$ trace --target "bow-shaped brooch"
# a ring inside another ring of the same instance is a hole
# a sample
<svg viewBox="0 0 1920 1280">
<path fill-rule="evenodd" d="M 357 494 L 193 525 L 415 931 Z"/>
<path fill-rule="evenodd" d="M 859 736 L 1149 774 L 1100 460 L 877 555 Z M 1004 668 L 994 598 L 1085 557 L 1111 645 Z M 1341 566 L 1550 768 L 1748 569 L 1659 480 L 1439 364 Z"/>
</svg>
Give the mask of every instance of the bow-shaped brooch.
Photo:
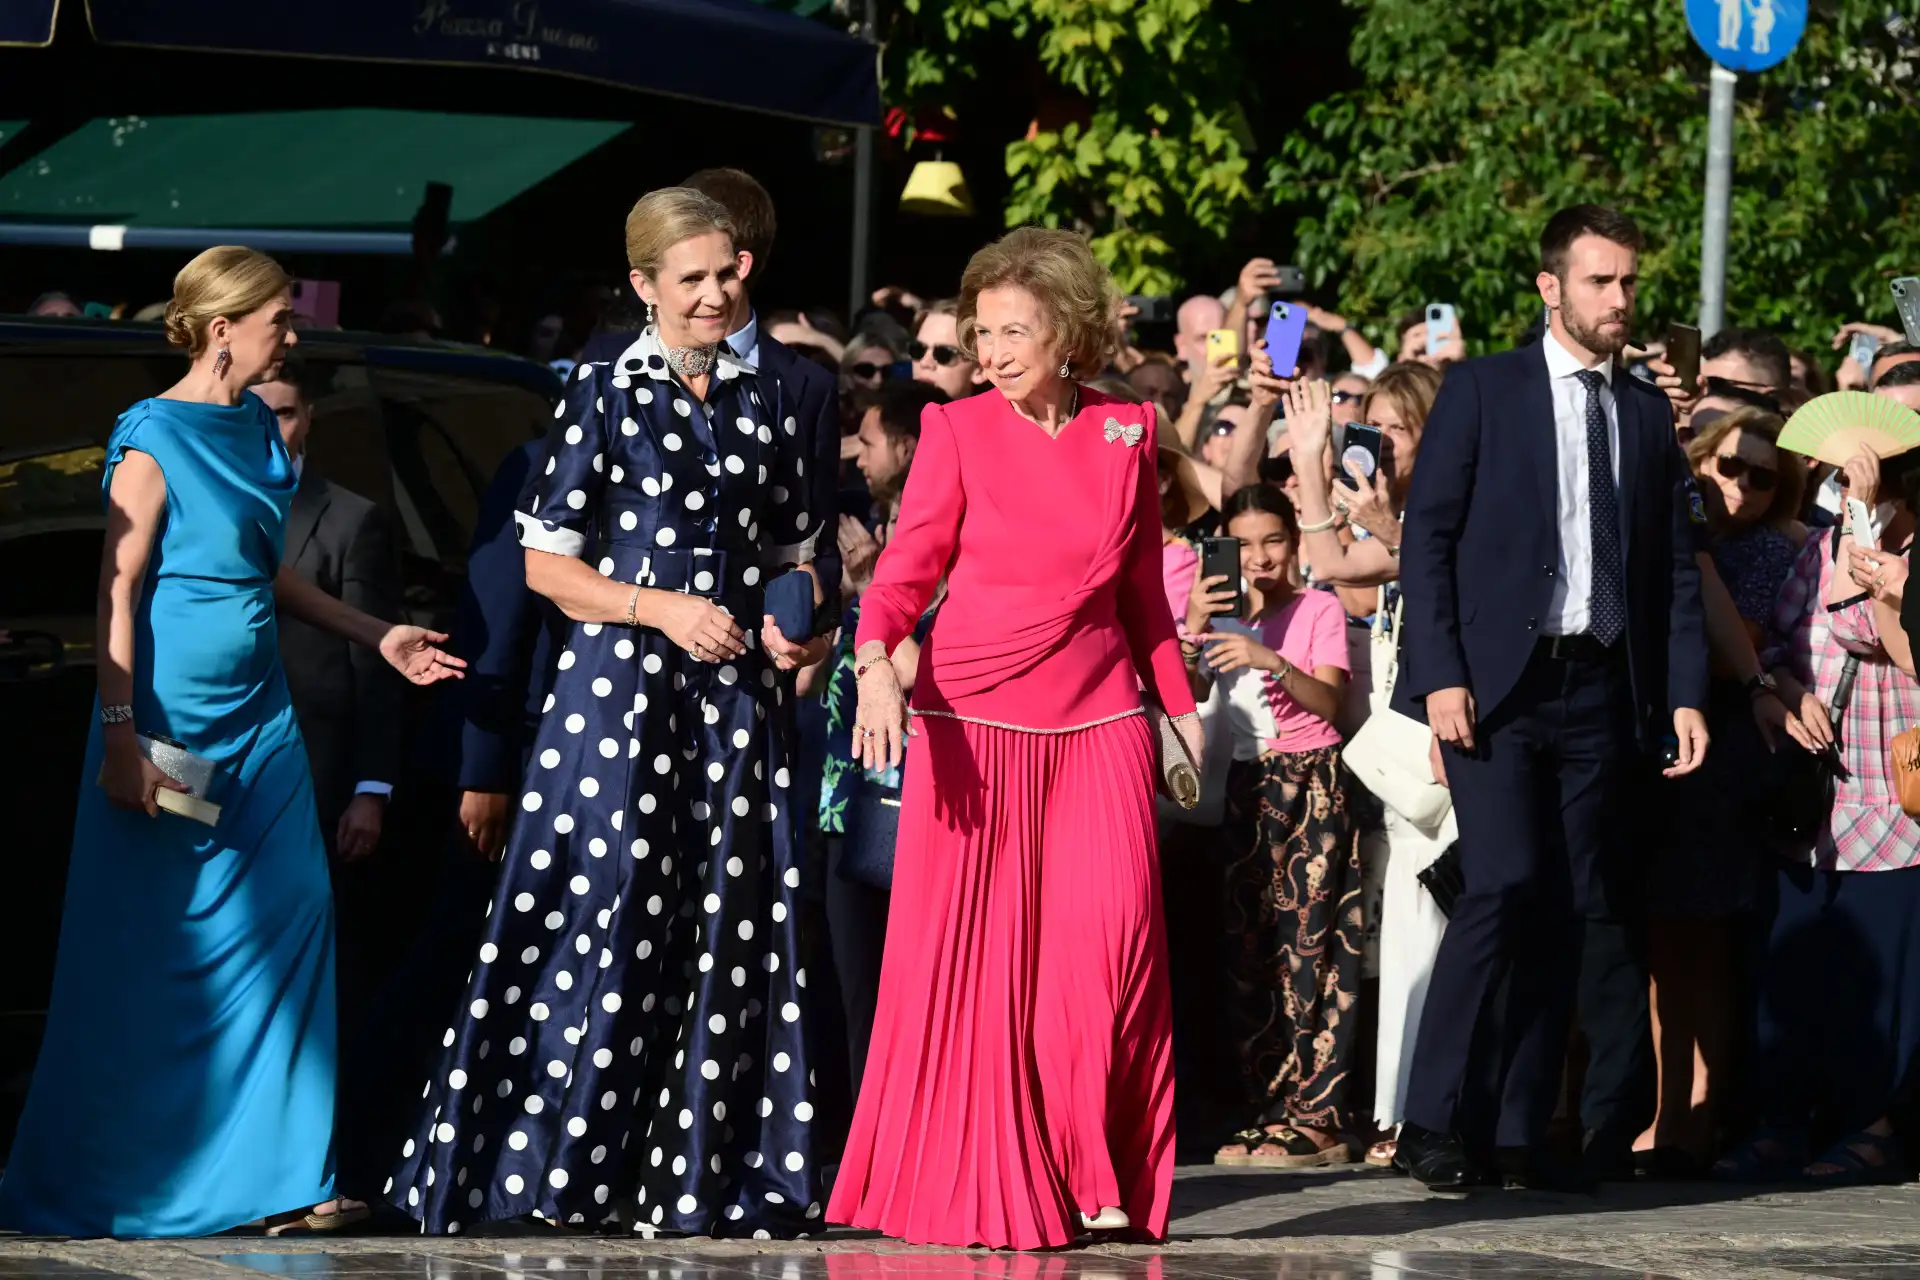
<svg viewBox="0 0 1920 1280">
<path fill-rule="evenodd" d="M 1128 446 L 1138 445 L 1144 437 L 1144 425 L 1137 423 L 1129 424 L 1124 426 L 1111 416 L 1105 423 L 1104 434 L 1106 442 L 1124 441 Z"/>
</svg>

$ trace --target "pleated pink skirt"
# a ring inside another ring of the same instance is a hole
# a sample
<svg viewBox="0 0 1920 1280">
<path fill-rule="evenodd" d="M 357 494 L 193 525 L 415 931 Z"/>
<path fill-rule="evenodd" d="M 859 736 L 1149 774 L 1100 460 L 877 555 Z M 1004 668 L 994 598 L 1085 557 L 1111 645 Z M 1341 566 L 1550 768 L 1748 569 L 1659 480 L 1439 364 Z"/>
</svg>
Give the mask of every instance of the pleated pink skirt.
<svg viewBox="0 0 1920 1280">
<path fill-rule="evenodd" d="M 1174 1163 L 1173 1084 L 1165 938 L 1159 893 L 1153 798 L 1153 749 L 1146 717 L 1132 716 L 1068 734 L 1037 734 L 936 717 L 920 717 L 908 758 L 877 1016 L 857 1111 L 826 1216 L 918 1244 L 1029 1249 L 1065 1246 L 1079 1234 L 1078 1213 L 1120 1206 L 1139 1233 L 1164 1238 Z"/>
</svg>

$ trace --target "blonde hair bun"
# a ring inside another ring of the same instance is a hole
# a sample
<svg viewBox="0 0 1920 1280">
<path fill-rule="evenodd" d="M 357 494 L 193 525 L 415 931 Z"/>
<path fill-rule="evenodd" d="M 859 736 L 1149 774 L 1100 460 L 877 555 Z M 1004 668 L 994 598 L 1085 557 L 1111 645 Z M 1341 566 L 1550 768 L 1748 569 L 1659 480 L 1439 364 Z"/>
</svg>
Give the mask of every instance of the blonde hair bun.
<svg viewBox="0 0 1920 1280">
<path fill-rule="evenodd" d="M 190 357 L 197 357 L 206 350 L 208 326 L 216 316 L 236 320 L 274 301 L 290 287 L 290 276 L 272 257 L 246 247 L 226 245 L 209 248 L 188 262 L 175 277 L 172 298 L 166 305 L 163 320 L 168 343 L 185 349 Z"/>
<path fill-rule="evenodd" d="M 633 207 L 626 220 L 625 239 L 630 266 L 651 280 L 655 279 L 667 252 L 674 246 L 693 237 L 719 230 L 735 241 L 738 229 L 724 206 L 706 194 L 688 187 L 666 187 L 647 193 Z"/>
</svg>

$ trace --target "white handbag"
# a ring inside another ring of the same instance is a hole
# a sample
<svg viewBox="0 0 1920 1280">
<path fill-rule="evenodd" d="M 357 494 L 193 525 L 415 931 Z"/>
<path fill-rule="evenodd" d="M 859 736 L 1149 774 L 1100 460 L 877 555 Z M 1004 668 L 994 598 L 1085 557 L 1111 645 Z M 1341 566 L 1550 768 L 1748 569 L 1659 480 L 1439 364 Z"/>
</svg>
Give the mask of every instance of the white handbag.
<svg viewBox="0 0 1920 1280">
<path fill-rule="evenodd" d="M 1397 639 L 1401 625 L 1402 601 L 1396 599 L 1391 618 L 1391 632 L 1383 627 L 1385 591 L 1382 587 L 1370 635 L 1373 686 L 1369 718 L 1345 745 L 1341 757 L 1348 768 L 1368 790 L 1401 816 L 1426 831 L 1436 831 L 1452 807 L 1450 790 L 1433 779 L 1430 757 L 1431 728 L 1392 709 L 1390 703 L 1398 665 Z"/>
</svg>

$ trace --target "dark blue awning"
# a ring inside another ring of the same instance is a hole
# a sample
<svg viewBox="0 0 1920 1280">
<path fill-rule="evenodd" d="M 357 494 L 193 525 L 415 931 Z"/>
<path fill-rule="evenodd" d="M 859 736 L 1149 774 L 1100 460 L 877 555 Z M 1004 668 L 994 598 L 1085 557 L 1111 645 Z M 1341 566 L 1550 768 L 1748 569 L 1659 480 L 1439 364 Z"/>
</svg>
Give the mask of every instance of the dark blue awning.
<svg viewBox="0 0 1920 1280">
<path fill-rule="evenodd" d="M 301 4 L 260 3 L 256 0 L 205 0 L 163 4 L 148 0 L 84 0 L 92 38 L 100 45 L 219 54 L 262 55 L 437 67 L 507 68 L 834 124 L 877 124 L 880 118 L 876 55 L 872 46 L 831 26 L 743 0 L 359 0 Z M 52 39 L 56 0 L 9 0 L 0 6 L 0 44 L 45 45 Z"/>
</svg>

